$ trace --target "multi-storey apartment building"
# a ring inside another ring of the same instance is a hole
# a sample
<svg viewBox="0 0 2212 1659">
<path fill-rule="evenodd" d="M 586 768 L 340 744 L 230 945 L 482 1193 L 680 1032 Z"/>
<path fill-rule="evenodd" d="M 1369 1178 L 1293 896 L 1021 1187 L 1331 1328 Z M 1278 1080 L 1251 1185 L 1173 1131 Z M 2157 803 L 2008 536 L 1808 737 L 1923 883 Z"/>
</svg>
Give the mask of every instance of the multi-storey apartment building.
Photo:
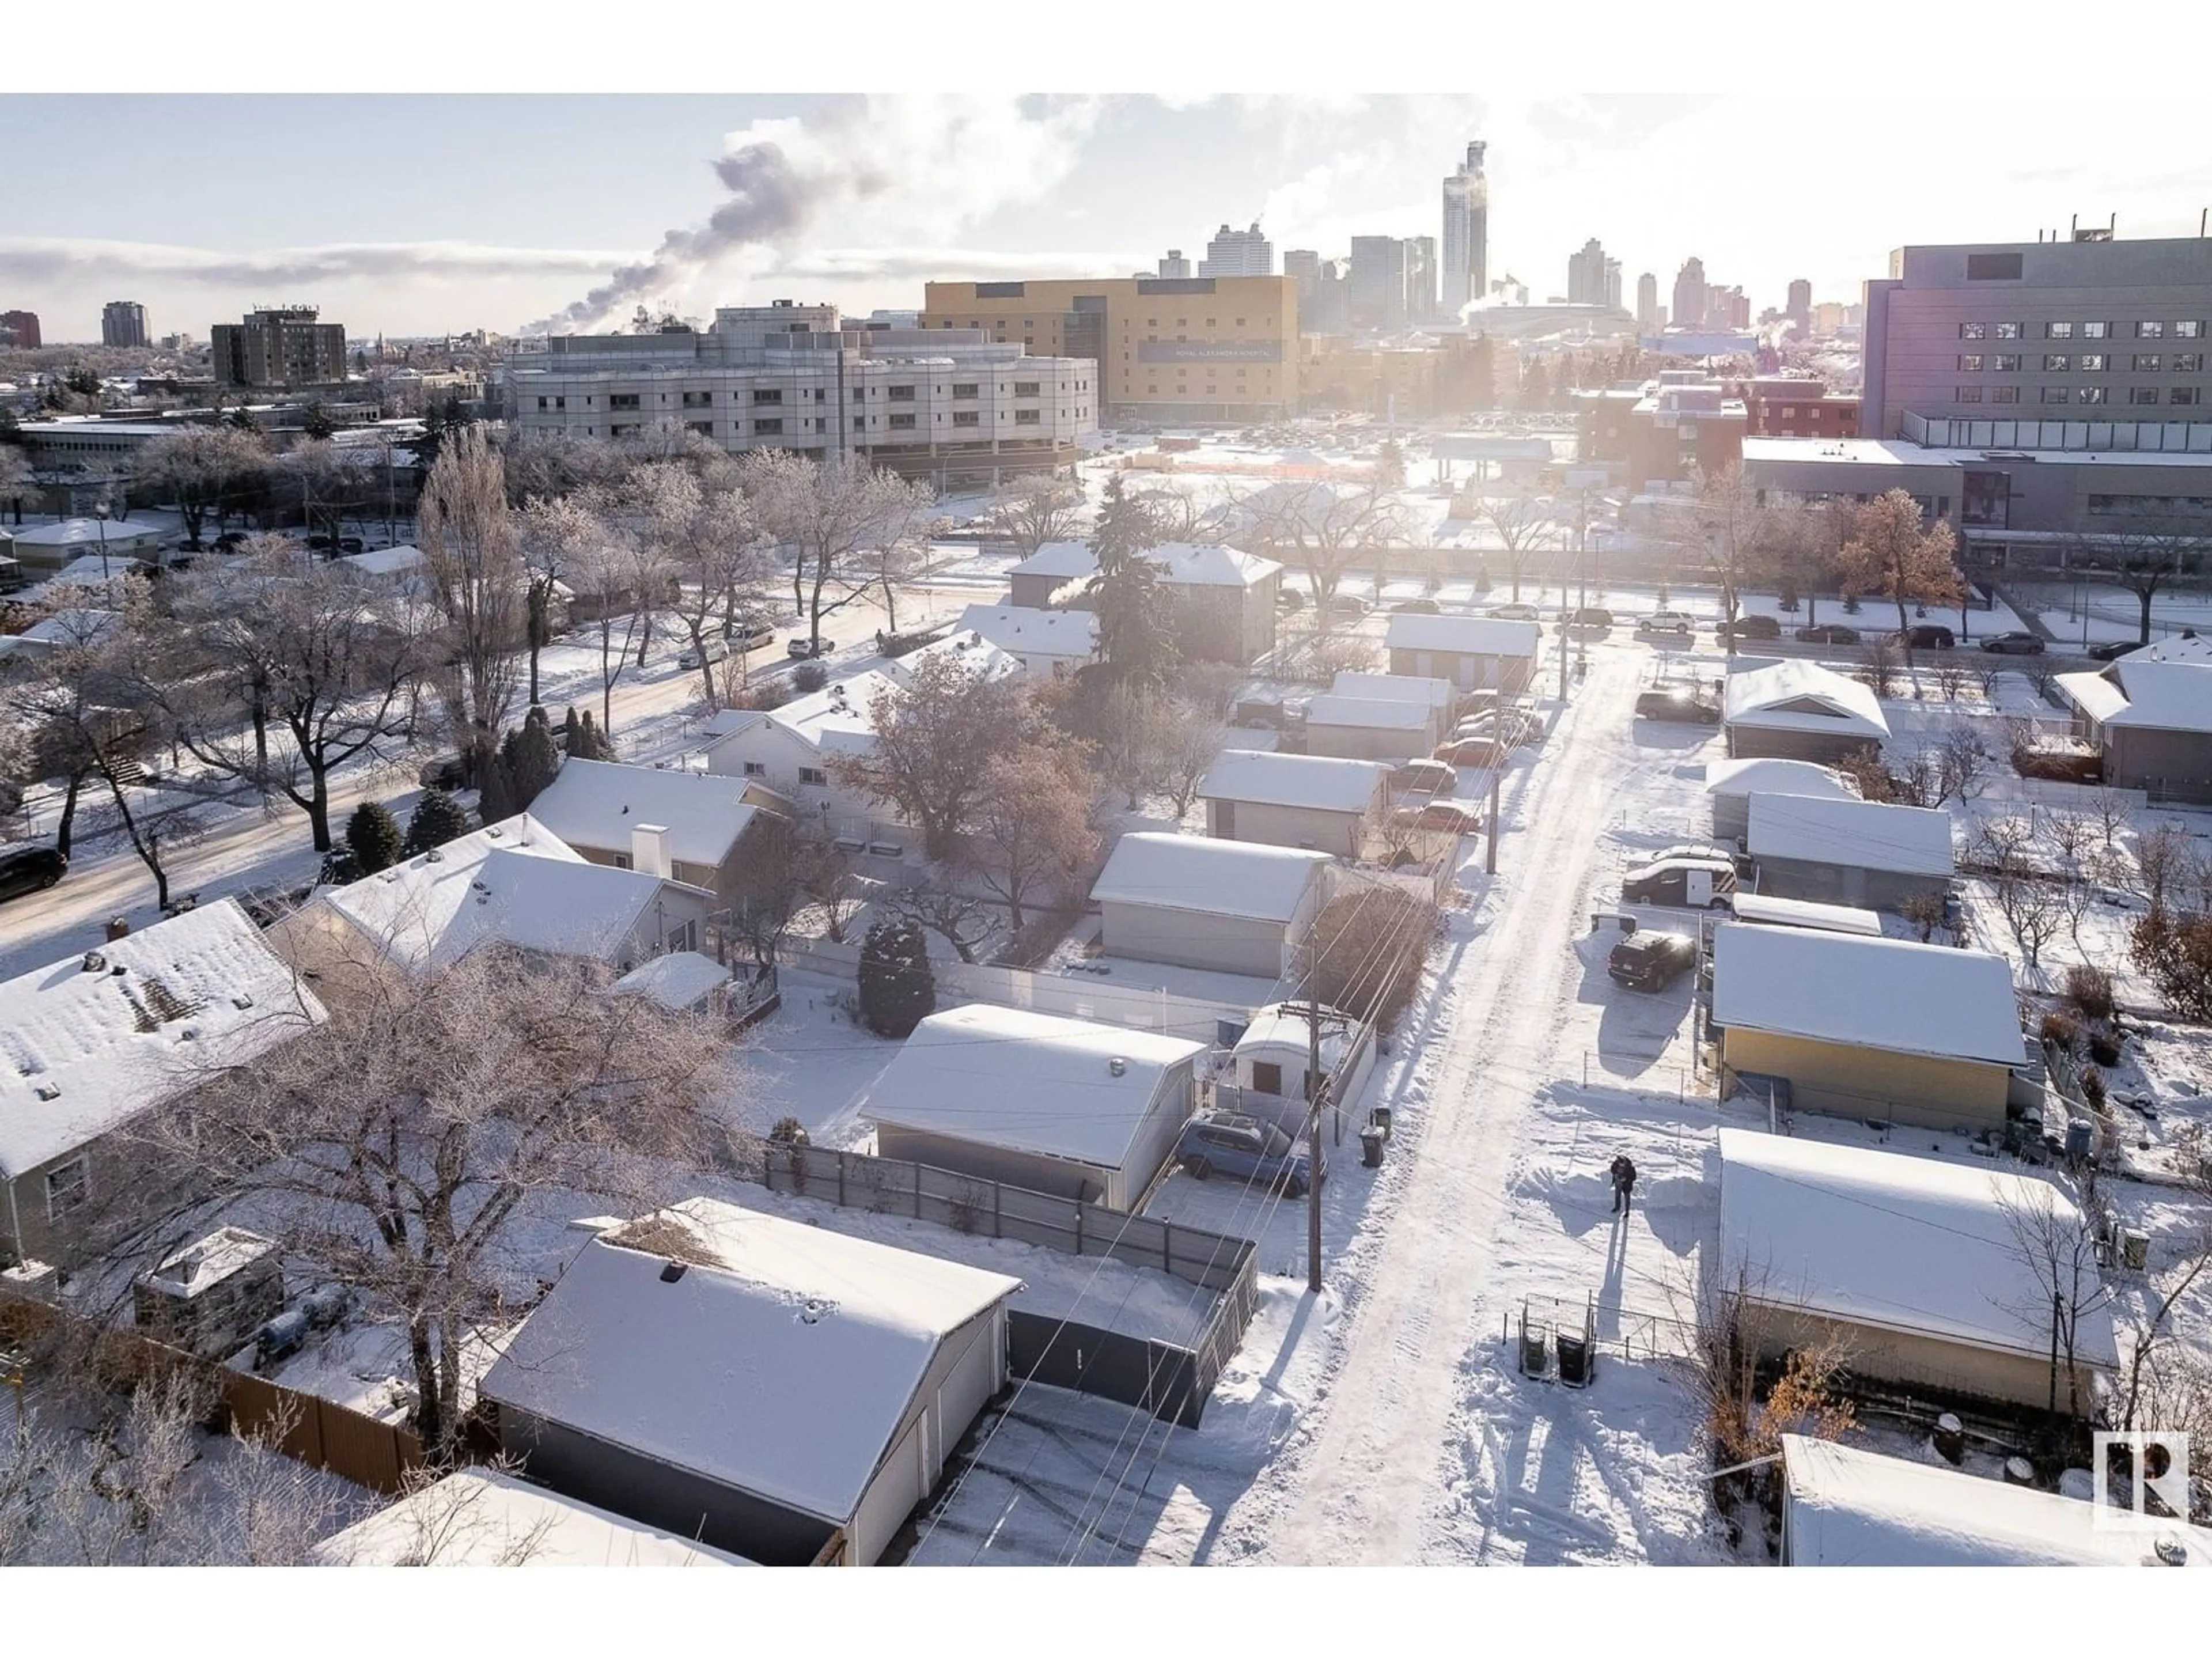
<svg viewBox="0 0 2212 1659">
<path fill-rule="evenodd" d="M 346 336 L 343 325 L 319 323 L 316 307 L 289 307 L 258 310 L 247 314 L 241 324 L 214 325 L 211 331 L 212 365 L 217 384 L 229 387 L 292 388 L 341 384 L 346 379 Z"/>
<path fill-rule="evenodd" d="M 1103 394 L 1093 418 L 1108 421 L 1243 422 L 1281 418 L 1297 408 L 1298 313 L 1296 282 L 1286 276 L 1136 278 L 927 283 L 922 320 L 933 343 L 946 331 L 972 330 L 1043 355 L 1087 358 L 1097 363 Z"/>
<path fill-rule="evenodd" d="M 510 421 L 520 429 L 626 440 L 682 428 L 732 452 L 781 447 L 823 460 L 851 455 L 939 486 L 1073 465 L 1080 438 L 1097 427 L 1097 368 L 1092 358 L 1029 354 L 1019 343 L 992 339 L 983 330 L 842 326 L 836 307 L 779 301 L 767 307 L 720 307 L 708 331 L 551 337 L 545 354 L 511 361 L 505 380 Z"/>
<path fill-rule="evenodd" d="M 144 307 L 135 301 L 116 301 L 105 303 L 102 314 L 102 344 L 112 348 L 145 347 L 150 343 Z"/>
</svg>

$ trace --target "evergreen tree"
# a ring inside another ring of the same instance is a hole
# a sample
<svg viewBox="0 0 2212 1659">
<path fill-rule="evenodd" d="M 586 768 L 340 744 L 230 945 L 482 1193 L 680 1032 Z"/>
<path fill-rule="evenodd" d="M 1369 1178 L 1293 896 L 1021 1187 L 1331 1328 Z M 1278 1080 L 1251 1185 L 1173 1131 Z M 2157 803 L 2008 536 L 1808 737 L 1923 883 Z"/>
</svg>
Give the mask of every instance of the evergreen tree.
<svg viewBox="0 0 2212 1659">
<path fill-rule="evenodd" d="M 1379 452 L 1376 474 L 1376 483 L 1383 488 L 1395 489 L 1405 485 L 1407 474 L 1403 449 L 1394 437 L 1385 441 Z"/>
<path fill-rule="evenodd" d="M 495 823 L 513 816 L 521 809 L 516 803 L 508 766 L 501 753 L 494 752 L 484 756 L 479 788 L 478 814 L 486 825 Z"/>
<path fill-rule="evenodd" d="M 563 728 L 563 751 L 569 757 L 594 758 L 586 746 L 590 740 L 590 734 L 587 729 L 588 714 L 580 719 L 576 708 L 570 706 L 567 712 L 565 725 Z"/>
<path fill-rule="evenodd" d="M 320 400 L 310 403 L 303 412 L 302 430 L 305 436 L 311 440 L 329 440 L 337 431 L 336 423 L 325 410 Z"/>
<path fill-rule="evenodd" d="M 864 940 L 858 968 L 858 994 L 862 1019 L 877 1035 L 903 1039 L 936 1007 L 936 993 L 922 930 L 916 922 L 886 921 L 873 923 Z"/>
<path fill-rule="evenodd" d="M 1141 502 L 1127 499 L 1120 473 L 1109 478 L 1092 545 L 1098 569 L 1085 588 L 1097 615 L 1102 664 L 1109 679 L 1155 685 L 1164 684 L 1176 658 L 1170 597 L 1159 582 L 1158 565 L 1142 556 L 1158 542 L 1158 529 L 1151 511 Z"/>
<path fill-rule="evenodd" d="M 258 420 L 242 400 L 240 404 L 226 417 L 228 423 L 234 428 L 242 432 L 257 433 L 260 430 Z"/>
<path fill-rule="evenodd" d="M 526 811 L 537 796 L 553 781 L 561 764 L 562 754 L 542 706 L 532 706 L 520 727 L 509 732 L 502 745 L 501 753 L 516 811 Z"/>
<path fill-rule="evenodd" d="M 465 809 L 447 792 L 435 787 L 427 790 L 409 819 L 402 855 L 410 859 L 469 832 L 470 826 Z"/>
<path fill-rule="evenodd" d="M 371 801 L 360 805 L 349 820 L 344 838 L 362 876 L 372 875 L 400 861 L 404 854 L 403 836 L 394 816 L 381 803 Z"/>
<path fill-rule="evenodd" d="M 597 726 L 591 712 L 586 709 L 582 714 L 578 752 L 582 758 L 613 763 L 617 757 L 613 740 L 605 731 Z"/>
</svg>

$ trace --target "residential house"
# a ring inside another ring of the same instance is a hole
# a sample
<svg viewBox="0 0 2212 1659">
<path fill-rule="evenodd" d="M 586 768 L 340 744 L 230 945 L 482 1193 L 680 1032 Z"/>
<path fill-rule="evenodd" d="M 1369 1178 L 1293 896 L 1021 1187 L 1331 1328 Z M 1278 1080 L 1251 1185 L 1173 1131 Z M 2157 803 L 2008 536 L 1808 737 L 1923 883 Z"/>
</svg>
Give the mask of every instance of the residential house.
<svg viewBox="0 0 2212 1659">
<path fill-rule="evenodd" d="M 2083 1285 L 2061 1287 L 2074 1311 L 2071 1370 L 2063 1345 L 2053 1358 L 2053 1285 L 2019 1241 L 2014 1218 L 2048 1216 L 2061 1228 L 2081 1222 L 2071 1200 L 2051 1182 L 1982 1162 L 1957 1162 L 1725 1127 L 1719 1129 L 1722 1273 L 1731 1291 L 1741 1286 L 1741 1332 L 1762 1358 L 1839 1338 L 1856 1378 L 1928 1394 L 2043 1411 L 2051 1399 L 2091 1404 L 2095 1377 L 2118 1363 L 2112 1316 L 2093 1265 Z"/>
<path fill-rule="evenodd" d="M 1208 835 L 1216 838 L 1328 852 L 1352 860 L 1359 858 L 1369 840 L 1388 820 L 1390 768 L 1382 762 L 1232 749 L 1222 751 L 1200 781 L 1198 797 L 1206 804 Z"/>
<path fill-rule="evenodd" d="M 1078 589 L 1097 574 L 1097 561 L 1087 541 L 1062 541 L 1043 543 L 1035 552 L 1013 566 L 1008 573 L 1010 608 L 1044 610 L 1069 605 Z"/>
<path fill-rule="evenodd" d="M 1206 1049 L 1200 1042 L 980 1003 L 933 1013 L 919 1024 L 871 1089 L 862 1111 L 875 1125 L 878 1154 L 1125 1211 L 1142 1196 L 1169 1158 L 1194 1106 L 1196 1060 Z"/>
<path fill-rule="evenodd" d="M 1510 692 L 1524 691 L 1533 682 L 1541 634 L 1537 623 L 1488 617 L 1399 612 L 1389 618 L 1385 641 L 1392 675 L 1440 678 L 1463 690 L 1488 688 Z"/>
<path fill-rule="evenodd" d="M 56 572 L 75 562 L 88 558 L 96 565 L 104 555 L 119 574 L 127 564 L 142 561 L 149 565 L 159 561 L 164 539 L 176 533 L 152 523 L 78 518 L 15 528 L 9 551 L 28 574 Z"/>
<path fill-rule="evenodd" d="M 1723 720 L 1729 756 L 1739 758 L 1772 757 L 1830 764 L 1860 749 L 1880 746 L 1888 737 L 1888 726 L 1873 691 L 1863 684 L 1807 660 L 1788 659 L 1754 667 L 1741 666 L 1728 676 L 1723 693 Z"/>
<path fill-rule="evenodd" d="M 837 781 L 831 763 L 838 756 L 860 757 L 873 751 L 872 703 L 877 696 L 902 690 L 899 680 L 872 670 L 830 684 L 820 690 L 767 711 L 731 711 L 725 730 L 711 737 L 704 750 L 709 773 L 756 781 L 796 805 L 800 817 L 817 818 L 851 851 L 878 847 L 901 852 L 913 837 L 894 816 L 895 808 Z"/>
<path fill-rule="evenodd" d="M 2109 786 L 2146 790 L 2155 798 L 2196 801 L 2212 799 L 2212 656 L 2206 641 L 2192 638 L 2154 643 L 2114 662 L 2100 672 L 2057 675 L 2057 687 L 2073 708 L 2077 732 L 2101 754 L 2103 781 Z"/>
<path fill-rule="evenodd" d="M 234 902 L 225 898 L 0 982 L 0 1259 L 52 1260 L 67 1248 L 71 1216 L 110 1196 L 125 1175 L 109 1138 L 180 1091 L 207 1067 L 246 1064 L 325 1020 L 325 1008 Z"/>
<path fill-rule="evenodd" d="M 423 592 L 428 591 L 430 580 L 427 556 L 414 545 L 399 545 L 342 556 L 337 562 L 356 572 L 364 580 L 401 592 Z"/>
<path fill-rule="evenodd" d="M 1785 1079 L 1793 1107 L 1860 1119 L 1969 1129 L 2002 1128 L 2013 1068 L 2024 1065 L 2026 1052 L 2010 969 L 2003 958 L 1981 951 L 1796 927 L 1776 927 L 1725 922 L 1713 932 L 1711 1022 L 1717 1029 L 1724 1079 L 1732 1073 L 1759 1094 L 1767 1078 Z"/>
<path fill-rule="evenodd" d="M 1098 647 L 1098 617 L 1090 610 L 1052 610 L 1008 605 L 970 605 L 961 615 L 957 626 L 1016 659 L 1025 672 L 1037 678 L 1062 678 L 1097 660 Z"/>
<path fill-rule="evenodd" d="M 325 994 L 345 995 L 351 969 L 375 958 L 392 961 L 416 972 L 434 972 L 488 943 L 537 955 L 594 961 L 624 973 L 666 951 L 696 951 L 717 898 L 707 890 L 667 878 L 588 861 L 527 812 L 475 831 L 351 884 L 326 890 L 270 930 L 287 956 L 313 971 Z"/>
<path fill-rule="evenodd" d="M 840 1547 L 848 1564 L 872 1565 L 940 1477 L 951 1452 L 1007 1377 L 1006 1304 L 1018 1279 L 699 1197 L 593 1237 L 513 1336 L 478 1389 L 495 1410 L 501 1445 L 531 1478 L 568 1497 L 767 1565 L 805 1565 Z"/>
<path fill-rule="evenodd" d="M 1942 1567 L 2014 1566 L 2027 1567 L 2168 1565 L 2212 1567 L 2212 1531 L 2179 1520 L 2148 1529 L 2112 1526 L 2084 1499 L 1805 1435 L 1782 1436 L 1783 1497 L 1781 1560 L 1787 1566 Z"/>
<path fill-rule="evenodd" d="M 1296 965 L 1305 936 L 1328 896 L 1328 872 L 1337 862 L 1328 853 L 1169 833 L 1142 832 L 1122 835 L 1092 887 L 1091 896 L 1102 912 L 1102 945 L 1108 955 L 1274 979 Z"/>
<path fill-rule="evenodd" d="M 1440 740 L 1440 712 L 1427 701 L 1401 701 L 1329 693 L 1314 695 L 1307 703 L 1304 733 L 1309 755 L 1401 763 L 1416 757 L 1428 757 Z"/>
<path fill-rule="evenodd" d="M 1940 902 L 1948 892 L 1954 868 L 1951 817 L 1948 811 L 1855 799 L 1756 793 L 1748 798 L 1745 848 L 1758 866 L 1757 890 L 1777 896 L 1899 911 L 1917 902 Z"/>
<path fill-rule="evenodd" d="M 1281 564 L 1221 544 L 1170 543 L 1144 550 L 1143 556 L 1158 567 L 1159 584 L 1171 600 L 1177 644 L 1186 659 L 1248 664 L 1275 647 Z M 1097 573 L 1097 562 L 1087 542 L 1048 543 L 1009 571 L 1009 604 L 1018 608 L 1088 607 L 1080 587 Z"/>
<path fill-rule="evenodd" d="M 731 1553 L 562 1495 L 493 1467 L 464 1468 L 405 1493 L 400 1499 L 316 1545 L 314 1554 L 320 1565 L 346 1566 L 725 1567 L 757 1565 Z"/>
<path fill-rule="evenodd" d="M 530 816 L 590 862 L 669 878 L 711 891 L 730 902 L 756 886 L 759 867 L 771 854 L 771 842 L 787 829 L 784 818 L 761 805 L 775 798 L 757 787 L 725 775 L 570 758 L 531 805 Z"/>
<path fill-rule="evenodd" d="M 1711 804 L 1712 835 L 1723 842 L 1740 842 L 1747 833 L 1748 798 L 1753 794 L 1800 795 L 1840 800 L 1858 799 L 1856 790 L 1834 769 L 1809 762 L 1777 758 L 1758 757 L 1720 762 L 1707 768 L 1705 790 Z"/>
</svg>

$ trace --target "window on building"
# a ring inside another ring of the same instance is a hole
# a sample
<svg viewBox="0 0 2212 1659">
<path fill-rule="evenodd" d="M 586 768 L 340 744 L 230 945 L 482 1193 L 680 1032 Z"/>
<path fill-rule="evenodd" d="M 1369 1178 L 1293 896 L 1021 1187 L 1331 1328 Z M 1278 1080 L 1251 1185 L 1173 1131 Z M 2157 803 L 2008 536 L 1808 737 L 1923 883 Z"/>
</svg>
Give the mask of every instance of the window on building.
<svg viewBox="0 0 2212 1659">
<path fill-rule="evenodd" d="M 2152 386 L 2136 386 L 2130 389 L 2129 402 L 2136 405 L 2154 405 L 2160 401 L 2158 388 Z"/>
<path fill-rule="evenodd" d="M 637 434 L 641 429 L 639 422 L 613 424 L 610 427 L 611 435 L 617 439 L 634 436 Z"/>
<path fill-rule="evenodd" d="M 707 437 L 712 437 L 714 431 L 714 422 L 710 420 L 697 420 L 686 422 L 686 428 L 689 432 Z"/>
<path fill-rule="evenodd" d="M 891 429 L 911 429 L 917 426 L 916 416 L 912 413 L 894 413 L 888 417 L 888 424 Z"/>
<path fill-rule="evenodd" d="M 2103 339 L 2110 337 L 2110 323 L 2100 321 L 2090 321 L 2081 324 L 2081 337 L 2087 339 Z"/>
<path fill-rule="evenodd" d="M 49 1170 L 45 1176 L 46 1200 L 49 1220 L 55 1220 L 83 1205 L 88 1197 L 88 1176 L 85 1158 L 80 1157 Z"/>
<path fill-rule="evenodd" d="M 635 410 L 641 406 L 639 394 L 610 394 L 609 407 L 611 410 Z"/>
<path fill-rule="evenodd" d="M 1018 381 L 1013 384 L 1013 395 L 1018 398 L 1036 398 L 1040 395 L 1041 383 L 1037 381 Z"/>
<path fill-rule="evenodd" d="M 826 388 L 814 388 L 812 394 L 812 400 L 818 404 L 826 401 Z"/>
<path fill-rule="evenodd" d="M 754 433 L 757 435 L 780 435 L 783 430 L 783 423 L 781 418 L 756 419 L 753 423 Z"/>
<path fill-rule="evenodd" d="M 565 396 L 557 396 L 555 399 L 555 407 L 559 410 L 565 410 Z"/>
<path fill-rule="evenodd" d="M 2044 360 L 2045 372 L 2071 373 L 2072 364 L 2070 356 L 2061 354 L 2045 354 Z"/>
<path fill-rule="evenodd" d="M 1986 325 L 1980 322 L 1964 322 L 1960 325 L 1960 338 L 1966 340 L 1981 340 L 1986 338 Z"/>
<path fill-rule="evenodd" d="M 2108 401 L 2108 389 L 2102 386 L 2084 386 L 2078 389 L 2077 402 L 2085 404 L 2103 404 Z"/>
<path fill-rule="evenodd" d="M 952 384 L 951 395 L 955 399 L 974 399 L 979 396 L 981 384 L 976 382 L 957 383 Z"/>
<path fill-rule="evenodd" d="M 2200 404 L 2202 387 L 2192 386 L 2174 386 L 2170 389 L 2169 400 L 2170 404 L 2195 406 Z"/>
<path fill-rule="evenodd" d="M 2203 338 L 2203 324 L 2202 320 L 2182 320 L 2172 323 L 2173 337 L 2187 339 Z"/>
<path fill-rule="evenodd" d="M 742 763 L 742 775 L 750 777 L 757 777 L 764 776 L 766 773 L 765 764 L 758 762 L 748 761 Z"/>
<path fill-rule="evenodd" d="M 1014 421 L 1016 424 L 1036 425 L 1041 423 L 1041 410 L 1018 410 L 1014 412 Z"/>
<path fill-rule="evenodd" d="M 980 412 L 972 410 L 956 410 L 952 417 L 952 424 L 956 427 L 975 427 L 980 425 Z"/>
<path fill-rule="evenodd" d="M 827 423 L 825 416 L 817 416 L 812 419 L 811 430 L 817 434 L 826 433 Z"/>
<path fill-rule="evenodd" d="M 818 768 L 801 767 L 798 772 L 799 780 L 801 784 L 817 787 L 826 787 L 829 781 L 825 771 Z"/>
<path fill-rule="evenodd" d="M 751 393 L 751 400 L 754 404 L 780 404 L 782 401 L 782 391 L 779 388 L 764 388 L 756 387 Z"/>
<path fill-rule="evenodd" d="M 2040 401 L 2046 404 L 2063 404 L 2071 402 L 2071 388 L 2061 386 L 2045 386 L 2041 389 Z"/>
<path fill-rule="evenodd" d="M 1958 357 L 1957 366 L 1960 373 L 1981 373 L 1984 368 L 1984 359 L 1981 354 L 1962 354 Z"/>
<path fill-rule="evenodd" d="M 1998 322 L 1993 325 L 1993 337 L 1999 339 L 2017 339 L 2023 337 L 2023 325 L 2017 322 Z"/>
<path fill-rule="evenodd" d="M 1990 359 L 1990 367 L 1994 371 L 2001 373 L 2015 373 L 2021 371 L 2021 357 L 2017 354 L 1996 354 Z"/>
<path fill-rule="evenodd" d="M 1980 404 L 1983 399 L 1983 389 L 1978 386 L 1962 386 L 1954 388 L 1954 402 L 1960 404 Z M 1789 424 L 1785 418 L 1784 425 Z"/>
<path fill-rule="evenodd" d="M 683 393 L 683 406 L 688 408 L 702 408 L 713 406 L 714 394 L 708 391 L 688 391 Z"/>
<path fill-rule="evenodd" d="M 2133 357 L 2133 368 L 2136 373 L 2158 373 L 2162 371 L 2162 357 L 2160 354 L 2136 354 Z"/>
<path fill-rule="evenodd" d="M 2135 326 L 2136 337 L 2149 339 L 2163 338 L 2166 325 L 2161 321 L 2138 321 Z"/>
<path fill-rule="evenodd" d="M 1991 387 L 1989 400 L 1991 404 L 2017 404 L 2020 400 L 2020 388 L 2015 386 L 2002 386 Z"/>
<path fill-rule="evenodd" d="M 2073 322 L 2051 322 L 2045 325 L 2045 337 L 2053 339 L 2069 339 L 2074 337 L 2075 328 Z"/>
<path fill-rule="evenodd" d="M 549 398 L 544 396 L 538 396 L 537 402 L 537 406 L 539 410 L 546 410 L 549 407 Z"/>
<path fill-rule="evenodd" d="M 2105 372 L 2108 366 L 2108 357 L 2104 354 L 2081 354 L 2078 359 L 2078 368 L 2081 372 L 2089 373 Z"/>
<path fill-rule="evenodd" d="M 892 385 L 886 389 L 886 398 L 891 401 L 910 402 L 915 400 L 916 387 L 912 385 Z"/>
</svg>

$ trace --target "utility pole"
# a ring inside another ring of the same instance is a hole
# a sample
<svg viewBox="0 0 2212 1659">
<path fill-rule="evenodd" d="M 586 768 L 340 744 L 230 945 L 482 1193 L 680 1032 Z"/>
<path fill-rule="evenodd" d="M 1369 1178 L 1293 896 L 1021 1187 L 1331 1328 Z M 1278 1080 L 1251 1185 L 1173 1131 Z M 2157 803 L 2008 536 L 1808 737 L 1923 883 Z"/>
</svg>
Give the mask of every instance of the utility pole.
<svg viewBox="0 0 2212 1659">
<path fill-rule="evenodd" d="M 1308 976 L 1307 1014 L 1310 1036 L 1307 1085 L 1310 1098 L 1308 1192 L 1308 1280 L 1310 1291 L 1318 1297 L 1322 1289 L 1322 1220 L 1320 1194 L 1322 1152 L 1319 1133 L 1322 1103 L 1326 1091 L 1321 1068 L 1321 1008 L 1310 970 Z"/>
<path fill-rule="evenodd" d="M 1496 875 L 1502 760 L 1490 768 L 1490 786 L 1486 862 L 1486 874 Z"/>
</svg>

